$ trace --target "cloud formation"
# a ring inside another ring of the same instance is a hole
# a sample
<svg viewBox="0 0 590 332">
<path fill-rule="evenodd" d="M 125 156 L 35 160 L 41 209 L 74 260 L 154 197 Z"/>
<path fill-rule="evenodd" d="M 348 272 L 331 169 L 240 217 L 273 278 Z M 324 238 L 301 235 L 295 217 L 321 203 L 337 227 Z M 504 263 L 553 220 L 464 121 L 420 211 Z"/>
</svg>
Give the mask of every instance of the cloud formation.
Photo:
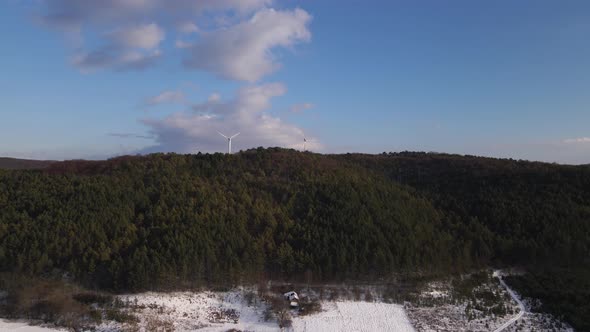
<svg viewBox="0 0 590 332">
<path fill-rule="evenodd" d="M 107 135 L 109 136 L 123 138 L 137 138 L 148 139 L 152 139 L 154 138 L 153 136 L 143 135 L 131 133 L 108 133 Z"/>
<path fill-rule="evenodd" d="M 111 38 L 123 47 L 130 48 L 138 48 L 147 50 L 157 48 L 161 41 L 164 40 L 165 34 L 163 30 L 155 23 L 133 26 L 124 29 L 119 29 L 111 33 Z"/>
<path fill-rule="evenodd" d="M 200 32 L 200 28 L 195 24 L 192 22 L 184 22 L 177 24 L 177 30 L 182 33 L 187 34 L 196 33 Z"/>
<path fill-rule="evenodd" d="M 315 107 L 315 105 L 311 103 L 301 103 L 299 104 L 291 105 L 290 110 L 292 113 L 300 113 L 306 110 L 307 110 L 311 109 Z"/>
<path fill-rule="evenodd" d="M 177 91 L 167 90 L 155 96 L 146 99 L 144 103 L 147 106 L 155 106 L 160 104 L 169 103 L 183 103 L 185 100 L 185 94 L 181 91 Z"/>
<path fill-rule="evenodd" d="M 312 17 L 302 9 L 286 10 L 271 10 L 272 0 L 64 0 L 40 0 L 45 5 L 41 19 L 50 26 L 76 33 L 80 40 L 80 48 L 71 58 L 71 63 L 85 73 L 101 69 L 128 70 L 141 70 L 156 64 L 164 52 L 161 46 L 166 37 L 166 26 L 177 32 L 178 38 L 174 44 L 185 53 L 183 64 L 188 68 L 207 71 L 227 79 L 254 82 L 282 67 L 275 51 L 278 47 L 286 48 L 311 39 L 311 34 L 307 27 Z M 146 17 L 153 21 L 145 25 Z M 88 44 L 101 46 L 89 48 Z"/>
<path fill-rule="evenodd" d="M 569 144 L 584 143 L 590 143 L 590 137 L 581 137 L 579 138 L 566 139 L 562 142 Z"/>
<path fill-rule="evenodd" d="M 238 89 L 233 98 L 226 99 L 215 93 L 201 103 L 193 104 L 185 111 L 173 113 L 163 118 L 148 118 L 140 121 L 148 127 L 149 134 L 112 133 L 108 135 L 121 138 L 152 138 L 157 144 L 142 152 L 166 151 L 185 152 L 212 152 L 225 150 L 225 144 L 216 131 L 232 134 L 238 131 L 242 133 L 234 143 L 236 150 L 260 146 L 277 146 L 302 149 L 304 133 L 302 129 L 267 113 L 271 106 L 271 99 L 286 93 L 286 88 L 280 83 L 253 85 L 264 77 L 278 70 L 282 65 L 279 51 L 311 40 L 310 23 L 313 17 L 302 9 L 271 9 L 272 0 L 38 0 L 44 5 L 40 17 L 47 25 L 79 36 L 79 43 L 70 59 L 72 64 L 83 72 L 93 72 L 99 70 L 141 70 L 154 66 L 164 57 L 176 52 L 181 54 L 184 68 L 209 72 L 224 79 L 250 82 Z M 144 99 L 143 106 L 152 106 L 168 103 L 189 104 L 183 91 L 169 91 Z M 294 105 L 294 112 L 312 108 L 311 104 Z M 320 143 L 307 143 L 307 149 L 321 149 Z"/>
<path fill-rule="evenodd" d="M 218 131 L 229 135 L 240 132 L 240 136 L 232 143 L 236 150 L 244 149 L 261 146 L 277 146 L 298 149 L 302 148 L 304 134 L 303 130 L 266 113 L 270 109 L 272 98 L 283 95 L 287 91 L 283 84 L 277 83 L 271 83 L 260 85 L 253 85 L 240 88 L 231 100 L 220 100 L 220 98 L 210 98 L 205 102 L 193 105 L 192 109 L 187 111 L 174 113 L 162 119 L 142 119 L 143 124 L 149 127 L 149 131 L 155 138 L 157 144 L 142 151 L 143 153 L 159 151 L 187 153 L 202 152 L 215 152 L 224 151 L 226 147 L 225 141 L 218 135 Z M 308 142 L 306 148 L 312 150 L 322 149 L 320 142 Z"/>
<path fill-rule="evenodd" d="M 155 63 L 160 57 L 162 53 L 158 47 L 165 37 L 165 33 L 161 27 L 154 23 L 141 25 L 129 26 L 125 28 L 120 28 L 105 35 L 107 42 L 105 45 L 95 50 L 87 52 L 80 52 L 72 57 L 72 64 L 79 68 L 82 72 L 91 72 L 98 69 L 109 68 L 113 68 L 119 70 L 144 69 Z"/>
<path fill-rule="evenodd" d="M 254 82 L 278 69 L 280 65 L 272 51 L 277 47 L 289 47 L 300 42 L 305 42 L 311 40 L 311 34 L 307 27 L 312 18 L 307 12 L 301 9 L 279 11 L 272 9 L 264 9 L 259 11 L 249 20 L 224 29 L 217 30 L 204 34 L 201 39 L 191 46 L 181 42 L 181 46 L 190 50 L 189 57 L 184 60 L 184 64 L 189 68 L 200 69 L 213 72 L 222 77 L 229 79 Z"/>
<path fill-rule="evenodd" d="M 162 15 L 172 19 L 193 18 L 199 16 L 207 11 L 228 11 L 237 15 L 245 15 L 271 4 L 272 0 L 99 0 L 42 0 L 45 8 L 42 17 L 47 24 L 66 29 L 80 29 L 83 24 L 112 23 L 124 23 L 141 20 L 146 17 L 153 17 L 157 15 Z"/>
</svg>

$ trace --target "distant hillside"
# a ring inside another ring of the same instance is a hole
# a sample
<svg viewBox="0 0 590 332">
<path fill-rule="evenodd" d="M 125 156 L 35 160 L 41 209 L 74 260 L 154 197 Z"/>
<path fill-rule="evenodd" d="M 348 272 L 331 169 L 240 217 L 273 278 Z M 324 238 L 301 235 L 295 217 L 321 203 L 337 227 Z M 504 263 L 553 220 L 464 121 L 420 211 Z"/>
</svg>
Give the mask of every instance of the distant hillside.
<svg viewBox="0 0 590 332">
<path fill-rule="evenodd" d="M 312 273 L 315 280 L 373 277 L 406 271 L 443 273 L 493 265 L 543 265 L 584 266 L 590 264 L 590 168 L 453 155 L 419 153 L 323 155 L 274 148 L 250 150 L 232 155 L 218 154 L 177 155 L 163 154 L 117 158 L 105 161 L 71 161 L 54 163 L 42 171 L 13 170 L 0 173 L 0 270 L 37 275 L 58 271 L 67 271 L 81 282 L 106 289 L 137 290 L 163 285 L 251 278 L 266 274 L 289 277 Z"/>
<path fill-rule="evenodd" d="M 56 161 L 37 160 L 21 159 L 4 157 L 0 157 L 0 169 L 41 169 L 46 168 L 50 165 Z"/>
<path fill-rule="evenodd" d="M 300 275 L 309 270 L 319 279 L 357 277 L 369 273 L 377 275 L 419 267 L 435 270 L 448 266 L 457 250 L 449 233 L 440 225 L 440 217 L 430 203 L 396 184 L 353 165 L 342 164 L 330 157 L 278 149 L 260 149 L 233 155 L 218 154 L 196 155 L 156 154 L 143 157 L 123 157 L 105 161 L 72 161 L 55 163 L 43 172 L 0 171 L 0 269 L 32 274 L 64 269 L 86 283 L 109 289 L 143 289 L 172 282 L 231 280 L 268 273 L 279 276 Z"/>
<path fill-rule="evenodd" d="M 478 256 L 485 257 L 489 253 L 507 263 L 545 263 L 550 256 L 552 261 L 563 263 L 577 261 L 582 257 L 590 266 L 590 168 L 586 166 L 573 166 L 515 160 L 414 152 L 374 155 L 343 155 L 335 157 L 384 175 L 391 180 L 411 187 L 427 197 L 431 203 L 449 219 L 464 225 L 469 225 L 470 231 L 482 235 L 473 245 L 478 247 Z"/>
</svg>

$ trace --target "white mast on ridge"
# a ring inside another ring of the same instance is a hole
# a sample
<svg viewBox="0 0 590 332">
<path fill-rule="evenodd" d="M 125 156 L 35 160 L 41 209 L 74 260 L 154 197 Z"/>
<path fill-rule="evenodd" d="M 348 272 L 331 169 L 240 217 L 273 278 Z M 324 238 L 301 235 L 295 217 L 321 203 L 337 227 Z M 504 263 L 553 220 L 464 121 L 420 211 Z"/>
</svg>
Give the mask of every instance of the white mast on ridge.
<svg viewBox="0 0 590 332">
<path fill-rule="evenodd" d="M 222 136 L 227 139 L 228 143 L 228 154 L 231 154 L 231 140 L 240 134 L 239 132 L 230 137 L 226 136 L 220 132 L 218 130 L 218 133 Z"/>
</svg>

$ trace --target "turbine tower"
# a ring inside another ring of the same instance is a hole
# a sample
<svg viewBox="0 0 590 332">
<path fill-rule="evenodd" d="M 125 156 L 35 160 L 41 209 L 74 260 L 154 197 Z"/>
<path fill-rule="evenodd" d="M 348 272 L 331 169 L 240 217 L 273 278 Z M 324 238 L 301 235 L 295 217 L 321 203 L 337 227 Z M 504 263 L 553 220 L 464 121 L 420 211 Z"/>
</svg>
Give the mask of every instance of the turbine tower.
<svg viewBox="0 0 590 332">
<path fill-rule="evenodd" d="M 218 130 L 218 133 L 222 136 L 227 139 L 228 143 L 228 154 L 231 154 L 231 143 L 232 139 L 239 135 L 240 134 L 239 132 L 230 137 L 226 136 L 220 132 Z"/>
</svg>

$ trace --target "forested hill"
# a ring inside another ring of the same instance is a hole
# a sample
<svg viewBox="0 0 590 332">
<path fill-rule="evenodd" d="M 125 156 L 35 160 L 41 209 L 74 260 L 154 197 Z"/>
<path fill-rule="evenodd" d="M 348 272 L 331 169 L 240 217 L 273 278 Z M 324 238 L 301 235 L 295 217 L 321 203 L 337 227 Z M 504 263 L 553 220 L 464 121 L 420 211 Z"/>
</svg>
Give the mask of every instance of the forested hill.
<svg viewBox="0 0 590 332">
<path fill-rule="evenodd" d="M 39 160 L 21 159 L 4 157 L 0 157 L 0 169 L 41 169 L 46 168 L 50 165 L 56 161 Z"/>
<path fill-rule="evenodd" d="M 341 160 L 365 167 L 376 173 L 383 174 L 391 180 L 414 188 L 426 197 L 441 212 L 450 223 L 468 227 L 479 236 L 476 244 L 478 257 L 493 257 L 505 263 L 529 263 L 538 264 L 549 263 L 573 264 L 584 263 L 590 267 L 590 166 L 573 166 L 513 160 L 414 152 L 374 155 L 350 155 L 334 156 Z"/>
<path fill-rule="evenodd" d="M 217 154 L 195 155 L 157 154 L 140 157 L 124 157 L 95 162 L 77 161 L 55 163 L 45 170 L 0 170 L 0 269 L 36 275 L 68 272 L 81 282 L 106 289 L 137 290 L 174 283 L 234 280 L 267 274 L 273 276 L 292 276 L 311 271 L 315 279 L 355 278 L 407 271 L 439 272 L 458 271 L 489 264 L 587 264 L 590 251 L 590 168 L 445 155 L 410 153 L 382 155 L 321 155 L 274 148 L 250 150 L 232 155 Z"/>
</svg>

